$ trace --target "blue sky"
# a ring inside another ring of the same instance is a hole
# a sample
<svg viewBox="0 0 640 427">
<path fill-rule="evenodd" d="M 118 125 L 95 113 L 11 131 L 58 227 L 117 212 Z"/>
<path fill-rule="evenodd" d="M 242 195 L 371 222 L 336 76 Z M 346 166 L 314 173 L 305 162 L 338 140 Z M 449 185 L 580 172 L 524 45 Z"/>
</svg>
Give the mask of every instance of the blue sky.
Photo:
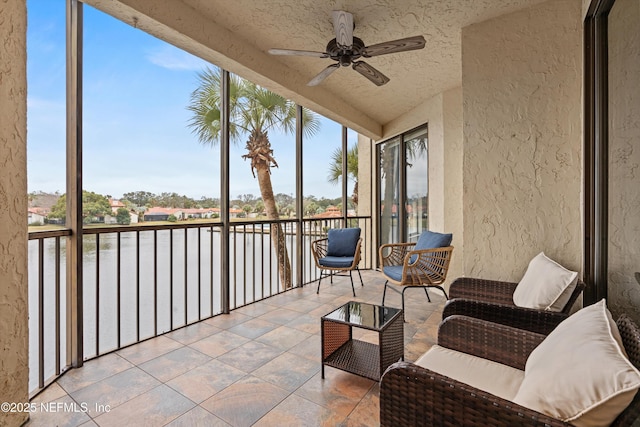
<svg viewBox="0 0 640 427">
<path fill-rule="evenodd" d="M 128 191 L 174 192 L 195 198 L 219 196 L 219 147 L 202 146 L 187 127 L 190 116 L 186 108 L 191 93 L 197 86 L 197 73 L 209 65 L 204 61 L 85 5 L 84 10 L 84 132 L 83 175 L 84 189 L 118 197 Z M 65 192 L 65 0 L 28 0 L 28 191 Z M 307 169 L 304 175 L 305 195 L 339 197 L 340 187 L 326 183 L 331 152 L 341 144 L 341 125 L 323 118 L 320 133 L 304 142 L 304 156 Z M 272 170 L 274 193 L 295 194 L 294 137 L 273 132 L 268 133 L 280 168 Z M 249 193 L 259 197 L 258 185 L 251 175 L 249 164 L 240 157 L 244 152 L 244 141 L 231 148 L 231 197 Z M 349 144 L 355 143 L 355 132 L 349 132 Z"/>
</svg>

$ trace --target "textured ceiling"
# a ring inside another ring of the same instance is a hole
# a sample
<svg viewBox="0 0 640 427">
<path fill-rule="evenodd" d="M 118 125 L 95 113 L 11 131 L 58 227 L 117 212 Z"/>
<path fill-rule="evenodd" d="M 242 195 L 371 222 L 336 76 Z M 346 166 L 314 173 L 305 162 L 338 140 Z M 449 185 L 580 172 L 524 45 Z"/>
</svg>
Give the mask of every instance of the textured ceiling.
<svg viewBox="0 0 640 427">
<path fill-rule="evenodd" d="M 298 102 L 374 138 L 381 135 L 383 126 L 439 93 L 461 85 L 461 31 L 463 27 L 540 3 L 546 0 L 341 0 L 329 1 L 305 0 L 188 0 L 165 2 L 146 0 L 87 0 L 92 4 L 128 22 L 138 22 L 141 13 L 161 22 L 163 28 L 169 27 L 183 35 L 191 30 L 183 21 L 197 17 L 196 27 L 216 28 L 217 34 L 200 39 L 188 33 L 184 38 L 168 37 L 172 43 L 215 62 L 228 69 L 293 99 Z M 327 59 L 305 57 L 273 56 L 266 53 L 269 48 L 277 48 L 324 51 L 328 41 L 335 37 L 331 19 L 331 10 L 344 10 L 353 14 L 355 25 L 354 34 L 368 45 L 422 34 L 427 41 L 424 49 L 369 58 L 365 60 L 392 80 L 379 88 L 351 68 L 341 67 L 317 87 L 308 87 L 304 84 L 334 61 Z M 162 38 L 166 31 L 144 22 L 139 26 Z M 207 50 L 221 55 L 207 55 Z M 114 4 L 125 6 L 119 9 Z"/>
</svg>

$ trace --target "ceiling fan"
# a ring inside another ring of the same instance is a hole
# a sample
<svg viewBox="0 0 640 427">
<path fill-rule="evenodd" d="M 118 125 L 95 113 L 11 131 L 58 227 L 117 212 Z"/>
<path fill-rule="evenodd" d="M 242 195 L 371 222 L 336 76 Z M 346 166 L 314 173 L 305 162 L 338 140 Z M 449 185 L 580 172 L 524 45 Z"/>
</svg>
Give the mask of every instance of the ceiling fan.
<svg viewBox="0 0 640 427">
<path fill-rule="evenodd" d="M 344 11 L 332 11 L 332 17 L 336 37 L 327 44 L 325 52 L 285 49 L 271 49 L 267 52 L 273 55 L 308 56 L 322 58 L 329 58 L 338 62 L 327 67 L 306 84 L 315 87 L 341 66 L 346 67 L 350 65 L 355 70 L 377 85 L 382 86 L 388 82 L 389 78 L 367 63 L 358 59 L 362 57 L 367 58 L 393 53 L 422 49 L 425 45 L 425 40 L 423 36 L 415 36 L 381 43 L 370 46 L 366 46 L 360 38 L 353 36 L 354 23 L 352 14 Z"/>
</svg>

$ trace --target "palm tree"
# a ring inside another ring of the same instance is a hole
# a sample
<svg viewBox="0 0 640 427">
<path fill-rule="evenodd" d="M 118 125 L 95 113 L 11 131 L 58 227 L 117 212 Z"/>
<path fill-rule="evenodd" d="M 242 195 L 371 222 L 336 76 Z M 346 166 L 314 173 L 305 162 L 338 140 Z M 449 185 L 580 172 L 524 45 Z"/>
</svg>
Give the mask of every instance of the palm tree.
<svg viewBox="0 0 640 427">
<path fill-rule="evenodd" d="M 250 160 L 252 175 L 257 178 L 267 217 L 276 221 L 279 217 L 271 180 L 271 167 L 278 167 L 268 136 L 268 130 L 277 129 L 285 133 L 295 134 L 296 124 L 296 103 L 235 75 L 231 75 L 229 91 L 229 126 L 230 140 L 236 144 L 245 137 L 247 153 L 241 157 Z M 197 136 L 200 143 L 207 145 L 214 145 L 220 142 L 222 125 L 221 120 L 221 71 L 208 68 L 198 74 L 198 88 L 193 92 L 187 109 L 193 113 L 188 125 Z M 292 288 L 291 268 L 286 246 L 284 233 L 279 223 L 271 226 L 272 239 L 278 262 L 278 268 L 283 289 Z M 302 120 L 304 135 L 312 135 L 319 130 L 320 123 L 316 115 L 307 109 L 303 109 Z"/>
<path fill-rule="evenodd" d="M 347 150 L 347 179 L 351 179 L 355 181 L 352 197 L 353 204 L 358 205 L 358 147 L 357 144 Z M 331 155 L 331 159 L 332 163 L 330 164 L 329 171 L 328 181 L 333 184 L 338 184 L 342 176 L 342 163 L 343 161 L 341 148 L 336 148 Z"/>
</svg>

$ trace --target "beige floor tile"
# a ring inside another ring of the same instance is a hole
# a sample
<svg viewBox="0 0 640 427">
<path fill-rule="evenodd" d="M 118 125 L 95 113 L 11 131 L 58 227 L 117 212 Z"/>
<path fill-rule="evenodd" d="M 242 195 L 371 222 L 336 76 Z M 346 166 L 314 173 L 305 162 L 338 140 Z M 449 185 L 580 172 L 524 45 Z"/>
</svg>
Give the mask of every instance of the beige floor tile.
<svg viewBox="0 0 640 427">
<path fill-rule="evenodd" d="M 289 349 L 303 341 L 312 335 L 286 326 L 282 326 L 263 335 L 256 340 L 281 350 L 285 351 Z"/>
<path fill-rule="evenodd" d="M 263 366 L 283 353 L 283 351 L 263 343 L 256 341 L 250 341 L 218 357 L 218 360 L 245 372 L 250 373 Z"/>
<path fill-rule="evenodd" d="M 346 420 L 346 422 L 342 425 L 350 427 L 363 427 L 378 426 L 380 423 L 379 386 L 377 382 L 352 412 Z"/>
<path fill-rule="evenodd" d="M 321 338 L 319 333 L 311 336 L 290 349 L 288 351 L 289 353 L 304 357 L 315 362 L 319 364 L 321 363 Z"/>
<path fill-rule="evenodd" d="M 252 316 L 242 314 L 237 311 L 233 311 L 232 313 L 228 314 L 221 314 L 211 318 L 203 321 L 203 322 L 216 327 L 220 329 L 227 329 L 234 326 L 244 322 L 252 318 Z"/>
<path fill-rule="evenodd" d="M 376 383 L 371 380 L 352 374 L 343 371 L 332 369 L 325 369 L 325 379 L 322 379 L 319 373 L 315 375 L 303 385 L 295 391 L 295 394 L 342 415 L 346 418 L 360 402 Z"/>
<path fill-rule="evenodd" d="M 170 333 L 166 334 L 167 337 L 186 345 L 207 337 L 221 331 L 220 329 L 204 322 L 201 322 L 182 328 Z"/>
<path fill-rule="evenodd" d="M 199 406 L 197 406 L 173 421 L 166 425 L 166 427 L 192 427 L 196 426 L 217 427 L 228 427 L 229 425 L 219 418 Z"/>
<path fill-rule="evenodd" d="M 295 390 L 303 384 L 316 373 L 320 371 L 320 365 L 308 359 L 288 353 L 284 353 L 253 372 L 253 375 L 270 382 L 282 388 L 291 392 Z"/>
<path fill-rule="evenodd" d="M 102 427 L 143 426 L 162 426 L 180 417 L 195 406 L 193 402 L 165 385 L 161 385 L 95 418 L 96 423 Z"/>
<path fill-rule="evenodd" d="M 323 426 L 332 427 L 337 425 L 344 419 L 344 415 L 335 413 L 330 410 L 296 395 L 292 394 L 262 418 L 255 424 L 256 427 L 263 426 L 302 427 L 312 427 Z"/>
<path fill-rule="evenodd" d="M 62 387 L 65 391 L 70 392 L 80 389 L 124 370 L 131 368 L 134 365 L 117 354 L 112 353 L 107 355 L 85 362 L 81 368 L 70 370 L 57 380 L 57 384 Z"/>
<path fill-rule="evenodd" d="M 188 346 L 212 357 L 216 357 L 221 355 L 249 341 L 249 339 L 227 331 L 223 331 L 193 343 Z"/>
<path fill-rule="evenodd" d="M 140 364 L 174 350 L 183 346 L 182 344 L 165 336 L 160 336 L 129 347 L 128 347 L 117 352 L 117 354 L 134 364 Z"/>
<path fill-rule="evenodd" d="M 218 360 L 211 360 L 211 361 L 192 369 L 166 383 L 169 386 L 194 402 L 199 403 L 211 397 L 245 376 L 245 372 L 228 365 Z"/>
<path fill-rule="evenodd" d="M 254 339 L 267 333 L 279 326 L 277 323 L 269 321 L 265 319 L 261 318 L 252 318 L 252 319 L 228 329 L 230 333 L 231 332 L 242 336 L 250 339 Z"/>
<path fill-rule="evenodd" d="M 201 406 L 231 425 L 238 427 L 251 426 L 287 397 L 288 393 L 284 390 L 276 386 L 258 378 L 250 376 L 239 381 L 202 403 Z"/>
<path fill-rule="evenodd" d="M 162 384 L 151 375 L 136 367 L 134 367 L 86 387 L 71 393 L 76 402 L 83 402 L 87 404 L 88 408 L 88 413 L 93 419 L 108 408 L 112 409 Z"/>
<path fill-rule="evenodd" d="M 142 364 L 139 367 L 159 380 L 165 382 L 170 380 L 188 371 L 206 363 L 212 359 L 209 356 L 189 347 L 183 347 L 158 357 Z"/>
<path fill-rule="evenodd" d="M 38 403 L 34 411 L 30 413 L 30 419 L 25 426 L 36 427 L 42 426 L 46 427 L 55 426 L 65 426 L 72 427 L 79 426 L 91 420 L 84 407 L 77 403 L 69 396 L 65 396 L 56 400 L 45 403 Z"/>
</svg>

